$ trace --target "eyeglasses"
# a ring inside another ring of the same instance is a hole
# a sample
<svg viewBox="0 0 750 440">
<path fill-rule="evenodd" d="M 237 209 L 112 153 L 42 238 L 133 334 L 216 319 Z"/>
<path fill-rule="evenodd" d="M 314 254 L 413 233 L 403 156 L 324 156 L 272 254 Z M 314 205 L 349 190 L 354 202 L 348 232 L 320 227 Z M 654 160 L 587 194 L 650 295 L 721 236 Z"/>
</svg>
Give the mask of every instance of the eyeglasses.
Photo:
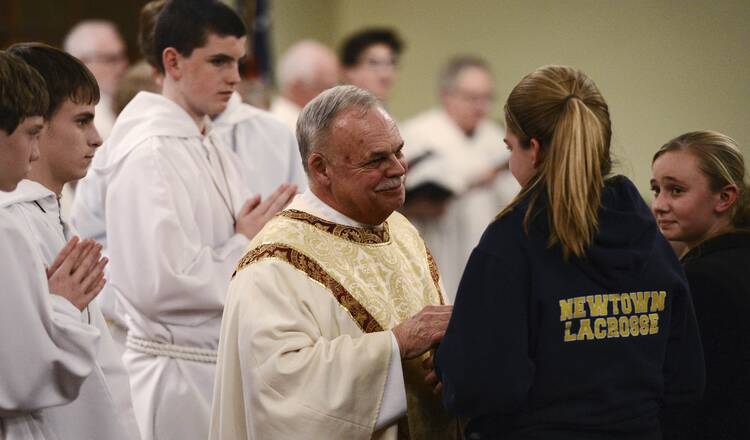
<svg viewBox="0 0 750 440">
<path fill-rule="evenodd" d="M 368 69 L 372 70 L 387 69 L 396 69 L 398 65 L 398 61 L 396 57 L 379 59 L 375 58 L 368 58 L 363 59 L 361 63 Z"/>
<path fill-rule="evenodd" d="M 460 99 L 475 105 L 479 105 L 490 104 L 494 102 L 495 98 L 494 94 L 490 93 L 486 94 L 475 93 L 459 89 L 455 89 L 450 93 L 456 96 Z"/>
<path fill-rule="evenodd" d="M 123 52 L 116 53 L 102 53 L 94 54 L 83 56 L 79 58 L 82 62 L 87 63 L 97 63 L 113 65 L 118 64 L 124 63 L 128 61 L 127 55 Z"/>
</svg>

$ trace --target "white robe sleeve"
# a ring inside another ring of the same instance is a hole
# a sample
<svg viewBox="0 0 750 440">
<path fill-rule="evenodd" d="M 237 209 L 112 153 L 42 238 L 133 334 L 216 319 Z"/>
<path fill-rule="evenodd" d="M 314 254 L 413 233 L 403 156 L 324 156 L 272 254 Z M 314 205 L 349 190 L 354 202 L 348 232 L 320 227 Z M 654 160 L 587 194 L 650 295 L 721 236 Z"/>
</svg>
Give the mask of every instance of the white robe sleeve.
<svg viewBox="0 0 750 440">
<path fill-rule="evenodd" d="M 329 438 L 368 439 L 372 437 L 380 410 L 393 349 L 391 331 L 364 334 L 348 313 L 325 288 L 286 263 L 270 259 L 255 263 L 239 272 L 231 284 L 223 321 L 213 409 L 211 439 L 228 438 Z"/>
<path fill-rule="evenodd" d="M 0 292 L 0 373 L 0 413 L 33 411 L 70 402 L 78 396 L 81 385 L 94 368 L 99 330 L 81 321 L 81 312 L 67 300 L 60 296 L 49 293 L 47 281 L 38 251 L 34 249 L 29 236 L 17 228 L 12 219 L 4 217 L 0 223 L 0 270 L 2 274 L 2 286 Z"/>
<path fill-rule="evenodd" d="M 389 364 L 387 381 L 386 381 L 382 404 L 378 416 L 375 426 L 375 431 L 393 424 L 406 415 L 407 407 L 407 403 L 404 379 L 400 356 L 400 349 L 396 339 L 395 334 L 391 333 L 392 345 L 392 354 Z"/>
<path fill-rule="evenodd" d="M 170 324 L 196 325 L 222 312 L 228 282 L 235 265 L 249 241 L 245 236 L 225 231 L 233 228 L 231 221 L 222 217 L 225 205 L 194 204 L 193 200 L 205 200 L 214 189 L 211 181 L 194 181 L 201 177 L 191 173 L 181 174 L 184 169 L 196 166 L 188 160 L 170 162 L 165 156 L 171 152 L 159 153 L 149 146 L 142 146 L 131 153 L 111 181 L 106 196 L 106 218 L 110 259 L 110 274 L 112 283 L 140 313 L 155 321 Z M 156 138 L 149 142 L 169 142 Z M 228 237 L 223 241 L 215 239 L 222 235 Z"/>
</svg>

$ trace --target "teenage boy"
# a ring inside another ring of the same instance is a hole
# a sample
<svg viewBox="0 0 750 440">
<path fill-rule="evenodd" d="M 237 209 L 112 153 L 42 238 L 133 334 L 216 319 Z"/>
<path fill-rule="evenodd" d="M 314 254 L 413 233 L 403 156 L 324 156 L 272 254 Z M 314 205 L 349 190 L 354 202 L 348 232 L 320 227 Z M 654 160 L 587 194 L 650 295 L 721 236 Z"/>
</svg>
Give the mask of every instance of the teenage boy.
<svg viewBox="0 0 750 440">
<path fill-rule="evenodd" d="M 251 200 L 233 154 L 221 146 L 209 116 L 223 112 L 239 81 L 238 62 L 245 55 L 246 29 L 238 15 L 218 0 L 195 2 L 170 1 L 159 14 L 154 33 L 154 51 L 163 80 L 162 95 L 140 92 L 119 115 L 96 170 L 102 181 L 107 250 L 111 261 L 109 276 L 118 307 L 122 307 L 128 332 L 124 360 L 130 376 L 134 407 L 144 440 L 163 439 L 206 439 L 207 435 L 221 317 L 230 276 L 250 239 L 295 192 L 294 186 L 285 185 L 261 204 L 258 195 Z"/>
<path fill-rule="evenodd" d="M 44 260 L 32 230 L 15 203 L 9 202 L 13 191 L 30 170 L 31 162 L 39 158 L 38 141 L 44 127 L 44 116 L 48 111 L 49 98 L 44 81 L 36 71 L 16 56 L 0 50 L 0 269 L 2 284 L 0 288 L 0 375 L 0 432 L 3 438 L 16 439 L 74 438 L 65 435 L 73 425 L 87 422 L 82 418 L 62 420 L 51 415 L 53 411 L 74 401 L 90 382 L 86 379 L 97 368 L 96 354 L 100 332 L 83 320 L 82 312 L 103 287 L 103 267 L 106 263 L 92 241 L 82 242 L 73 237 L 50 262 Z"/>
<path fill-rule="evenodd" d="M 298 146 L 294 134 L 284 124 L 271 114 L 242 102 L 239 94 L 234 93 L 220 115 L 212 115 L 212 135 L 218 144 L 231 150 L 238 157 L 234 160 L 240 170 L 246 187 L 254 194 L 260 195 L 262 200 L 268 200 L 281 185 L 289 183 L 296 185 L 297 191 L 303 191 L 307 186 L 307 179 L 303 169 Z M 71 214 L 71 222 L 83 238 L 92 238 L 105 245 L 104 251 L 106 255 L 106 236 L 103 201 L 104 183 L 98 165 L 104 162 L 109 141 L 95 157 L 90 174 L 78 184 Z M 139 22 L 139 45 L 143 56 L 155 72 L 159 72 L 159 64 L 154 49 L 154 28 L 159 15 L 168 2 L 164 0 L 153 0 L 142 7 Z M 106 285 L 98 300 L 109 323 L 111 332 L 121 350 L 125 349 L 126 324 L 121 308 L 116 304 L 114 294 Z M 159 78 L 158 83 L 162 83 L 163 73 L 153 75 Z M 284 198 L 285 193 L 275 193 L 280 197 Z"/>
<path fill-rule="evenodd" d="M 32 167 L 26 180 L 22 180 L 8 199 L 30 228 L 46 265 L 51 265 L 55 257 L 72 235 L 70 230 L 60 211 L 60 195 L 65 184 L 80 179 L 85 175 L 96 150 L 102 141 L 93 123 L 96 105 L 99 99 L 99 89 L 95 78 L 81 62 L 65 52 L 40 43 L 24 43 L 11 46 L 8 52 L 21 58 L 41 75 L 47 86 L 49 105 L 45 117 L 47 125 L 39 140 L 39 158 Z M 86 308 L 81 319 L 98 329 L 101 334 L 97 348 L 96 367 L 84 383 L 78 397 L 72 403 L 47 410 L 46 418 L 65 428 L 58 433 L 58 437 L 74 439 L 99 438 L 128 440 L 138 438 L 139 434 L 132 407 L 128 377 L 121 360 L 116 350 L 97 302 L 92 302 Z M 102 269 L 107 261 L 103 259 L 100 265 Z"/>
</svg>

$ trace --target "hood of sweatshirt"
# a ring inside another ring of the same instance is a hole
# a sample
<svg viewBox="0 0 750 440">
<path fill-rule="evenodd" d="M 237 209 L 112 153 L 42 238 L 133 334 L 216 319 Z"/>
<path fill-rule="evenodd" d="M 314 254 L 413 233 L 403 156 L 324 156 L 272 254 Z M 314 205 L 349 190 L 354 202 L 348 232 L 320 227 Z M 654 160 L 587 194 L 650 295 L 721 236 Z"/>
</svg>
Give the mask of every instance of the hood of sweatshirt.
<svg viewBox="0 0 750 440">
<path fill-rule="evenodd" d="M 572 256 L 570 260 L 591 278 L 604 286 L 618 286 L 633 280 L 644 270 L 650 256 L 655 250 L 660 232 L 649 208 L 632 182 L 624 176 L 617 175 L 606 180 L 602 193 L 598 219 L 599 223 L 597 233 L 584 258 Z M 539 197 L 540 208 L 531 226 L 545 236 L 549 236 L 549 227 L 546 210 L 546 196 Z"/>
</svg>

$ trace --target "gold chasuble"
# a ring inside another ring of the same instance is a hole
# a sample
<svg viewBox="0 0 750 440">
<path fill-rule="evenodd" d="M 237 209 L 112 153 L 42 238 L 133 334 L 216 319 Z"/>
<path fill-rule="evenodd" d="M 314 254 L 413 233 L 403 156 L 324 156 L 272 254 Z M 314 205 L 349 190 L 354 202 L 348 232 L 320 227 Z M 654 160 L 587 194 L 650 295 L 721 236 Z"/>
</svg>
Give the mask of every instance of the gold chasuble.
<svg viewBox="0 0 750 440">
<path fill-rule="evenodd" d="M 420 311 L 425 305 L 445 303 L 440 289 L 438 270 L 416 229 L 399 213 L 393 213 L 380 229 L 351 227 L 329 222 L 302 211 L 288 209 L 275 216 L 254 239 L 235 272 L 237 279 L 249 270 L 265 273 L 261 265 L 285 266 L 282 272 L 290 270 L 304 276 L 311 287 L 305 292 L 296 292 L 297 302 L 319 303 L 315 295 L 328 295 L 327 301 L 339 308 L 326 318 L 318 305 L 304 305 L 299 319 L 309 319 L 319 326 L 322 338 L 333 338 L 339 348 L 344 342 L 334 336 L 342 335 L 348 344 L 361 344 L 362 348 L 348 352 L 340 347 L 341 360 L 351 366 L 352 372 L 341 366 L 339 376 L 342 383 L 352 382 L 352 389 L 342 390 L 348 396 L 336 397 L 338 384 L 320 388 L 318 393 L 332 393 L 331 399 L 342 402 L 320 418 L 316 415 L 327 410 L 315 406 L 315 413 L 300 412 L 295 418 L 314 419 L 305 423 L 304 433 L 281 426 L 268 431 L 259 426 L 264 420 L 247 420 L 244 427 L 233 430 L 224 429 L 222 435 L 243 434 L 247 438 L 264 438 L 260 433 L 277 438 L 294 435 L 309 439 L 329 438 L 424 439 L 461 439 L 459 421 L 444 411 L 440 401 L 424 383 L 423 359 L 428 355 L 402 363 L 407 399 L 407 416 L 398 422 L 398 427 L 372 432 L 382 397 L 391 349 L 389 330 Z M 336 379 L 319 372 L 321 368 L 296 364 L 283 369 L 305 372 L 309 394 L 317 385 L 316 381 L 329 381 L 335 383 Z M 366 420 L 369 431 L 348 430 L 348 425 L 360 423 L 359 415 L 344 422 L 348 412 L 362 411 L 361 420 Z M 254 293 L 234 291 L 230 286 L 230 296 L 247 295 L 247 310 L 252 310 Z M 264 369 L 270 364 L 256 358 L 247 363 L 246 368 Z M 300 392 L 296 389 L 288 397 L 279 392 L 278 399 L 297 402 Z M 313 406 L 310 402 L 327 396 L 299 397 L 306 409 Z M 227 414 L 227 403 L 215 402 L 214 420 L 218 411 Z M 252 339 L 263 339 L 262 332 L 250 332 L 249 344 L 263 344 Z M 259 380 L 257 374 L 242 383 L 244 387 L 260 381 L 266 384 L 271 380 Z M 217 387 L 232 388 L 227 378 L 217 378 Z M 225 311 L 226 327 L 232 327 L 233 311 Z M 358 340 L 370 340 L 368 347 L 379 347 L 377 355 Z M 319 339 L 310 343 L 315 346 L 332 342 Z M 275 414 L 249 417 L 272 420 Z M 260 280 L 248 280 L 251 290 Z M 330 357 L 335 356 L 333 348 L 325 348 Z M 232 329 L 222 328 L 222 339 Z M 218 431 L 212 419 L 212 436 Z M 244 363 L 243 354 L 238 354 L 238 363 Z M 353 323 L 358 330 L 346 330 Z M 336 365 L 336 359 L 328 359 L 329 364 Z M 286 332 L 295 332 L 290 323 Z M 322 361 L 312 356 L 310 363 Z M 329 323 L 338 319 L 351 322 Z M 222 340 L 220 349 L 230 342 Z M 262 401 L 262 396 L 249 400 Z M 342 428 L 322 427 L 326 424 Z M 284 372 L 286 378 L 293 372 Z M 272 406 L 263 402 L 263 408 Z"/>
</svg>

